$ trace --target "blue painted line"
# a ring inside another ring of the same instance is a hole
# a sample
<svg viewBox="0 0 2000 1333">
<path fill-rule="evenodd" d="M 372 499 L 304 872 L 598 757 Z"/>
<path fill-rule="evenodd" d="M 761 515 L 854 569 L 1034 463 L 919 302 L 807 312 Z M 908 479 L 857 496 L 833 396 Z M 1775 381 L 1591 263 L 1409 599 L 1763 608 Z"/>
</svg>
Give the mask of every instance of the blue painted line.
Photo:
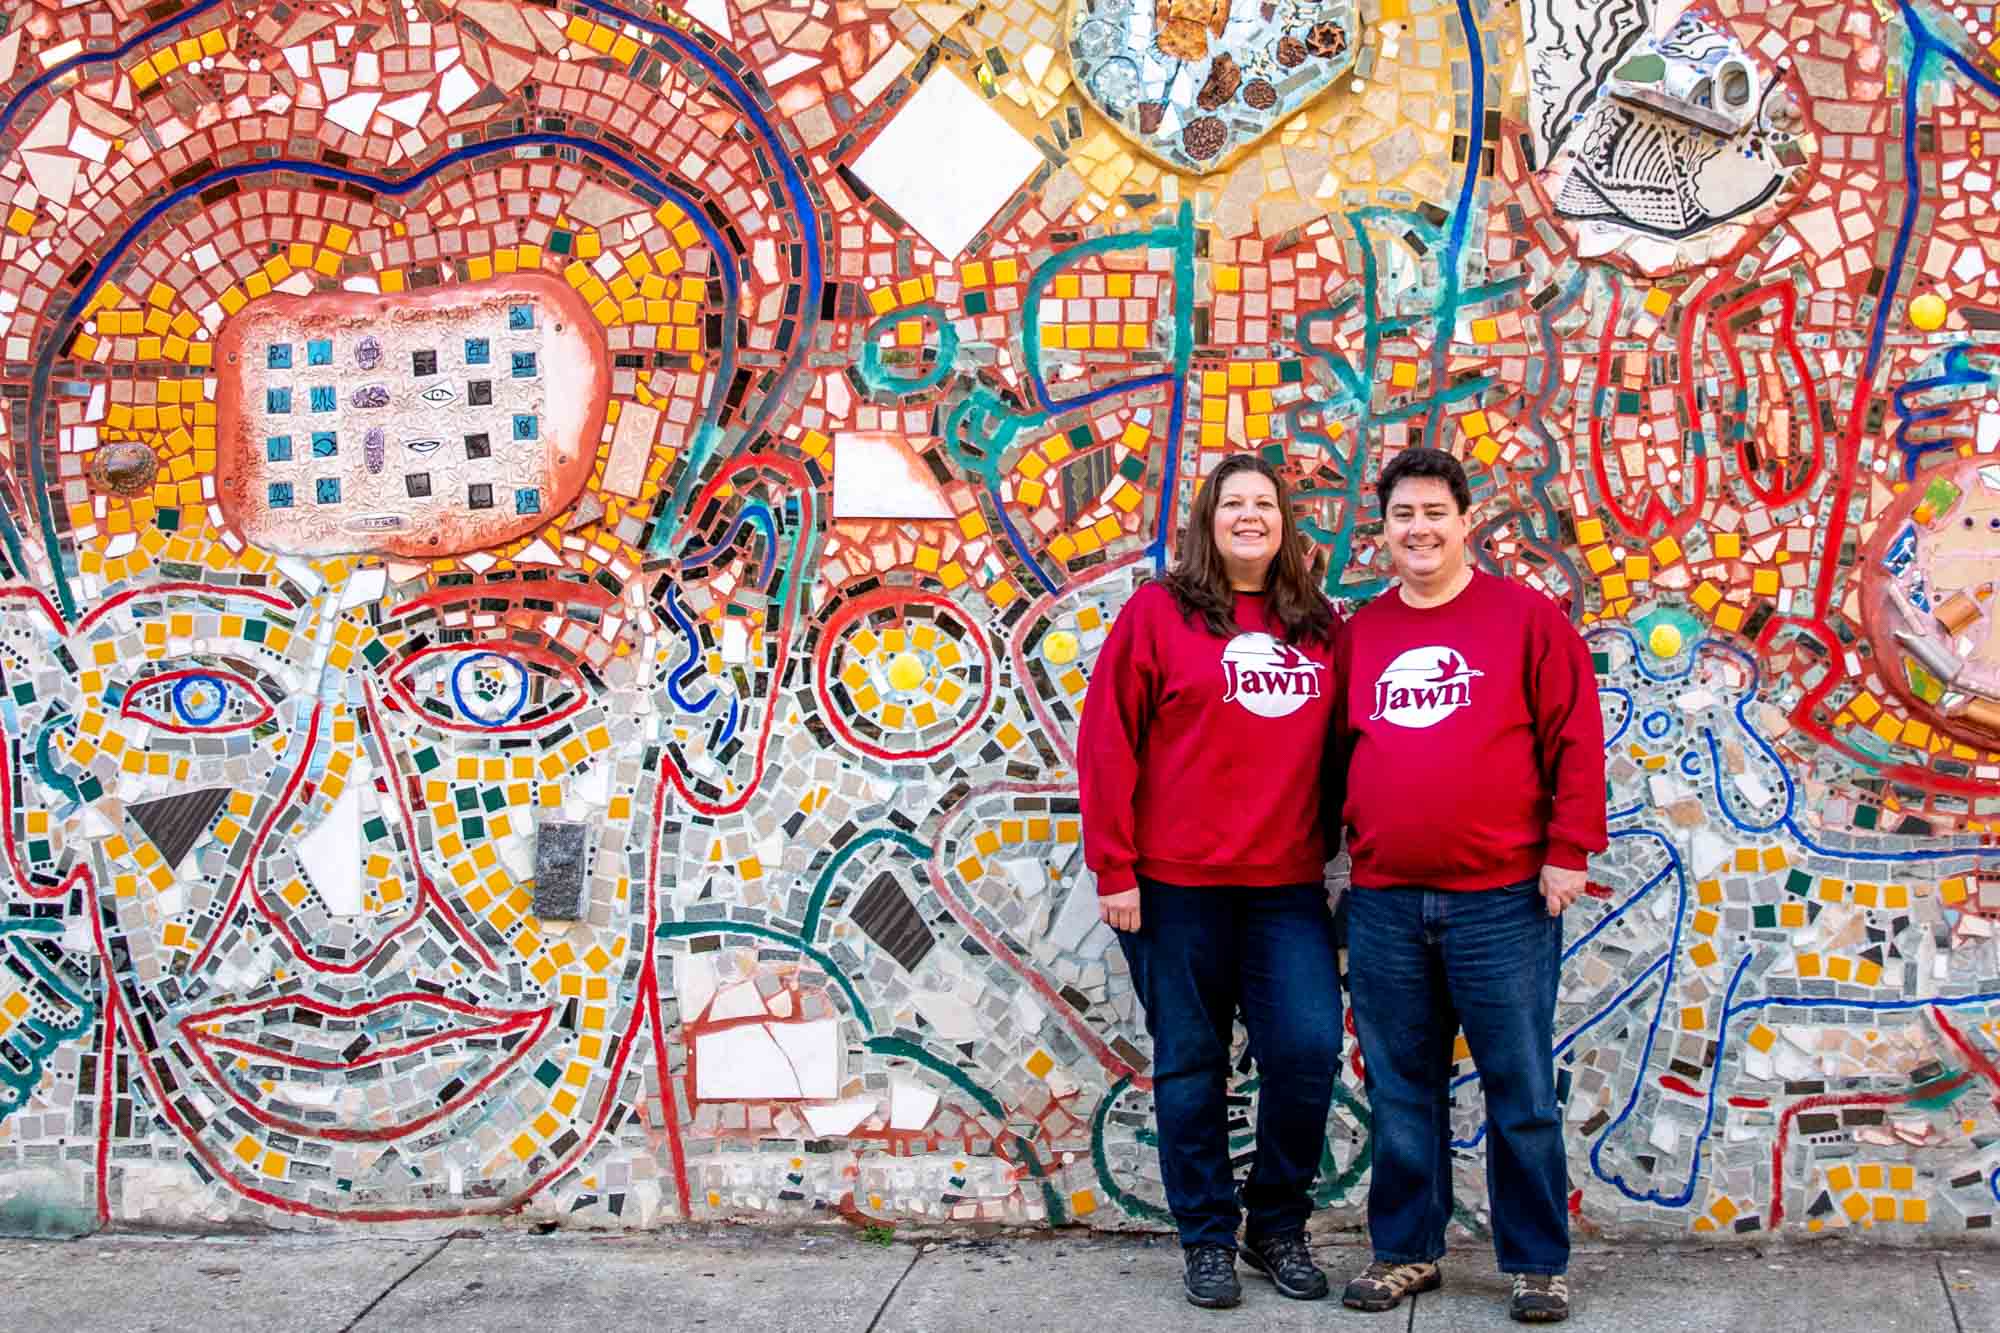
<svg viewBox="0 0 2000 1333">
<path fill-rule="evenodd" d="M 205 14 L 220 5 L 223 0 L 202 0 L 144 29 L 122 44 L 100 51 L 82 54 L 57 64 L 27 84 L 0 108 L 0 136 L 5 134 L 26 101 L 71 73 L 84 67 L 118 61 L 135 49 Z"/>
<path fill-rule="evenodd" d="M 666 604 L 670 617 L 689 642 L 689 655 L 668 677 L 668 691 L 675 704 L 683 710 L 697 714 L 706 711 L 714 701 L 719 691 L 714 689 L 697 704 L 690 701 L 681 693 L 681 684 L 699 669 L 701 662 L 701 643 L 691 620 L 679 604 L 677 585 L 668 584 Z"/>
<path fill-rule="evenodd" d="M 681 30 L 600 0 L 575 0 L 583 8 L 607 15 L 669 41 L 705 68 L 730 93 L 730 99 L 751 123 L 782 180 L 790 203 L 798 218 L 805 252 L 806 282 L 798 310 L 799 328 L 795 344 L 781 364 L 776 383 L 744 430 L 744 439 L 754 437 L 780 404 L 784 384 L 798 371 L 812 347 L 818 325 L 823 268 L 818 212 L 794 161 L 783 140 L 745 82 L 710 50 Z M 683 474 L 684 482 L 699 470 L 699 460 L 694 460 Z"/>
<path fill-rule="evenodd" d="M 1008 541 L 1017 556 L 1033 575 L 1047 594 L 1053 595 L 1058 592 L 1059 586 L 1047 573 L 1036 559 L 1009 515 L 1006 507 L 1001 501 L 996 488 L 989 487 L 989 495 Z"/>
<path fill-rule="evenodd" d="M 1486 70 L 1483 33 L 1472 10 L 1472 0 L 1456 0 L 1470 67 L 1471 101 L 1466 164 L 1457 206 L 1452 217 L 1447 240 L 1444 266 L 1446 282 L 1455 296 L 1458 288 L 1458 268 L 1469 226 L 1483 152 L 1486 93 Z"/>
<path fill-rule="evenodd" d="M 1748 706 L 1756 700 L 1761 676 L 1756 660 L 1732 644 L 1713 638 L 1700 639 L 1685 665 L 1675 672 L 1661 674 L 1648 667 L 1638 649 L 1637 637 L 1622 626 L 1596 629 L 1585 638 L 1623 638 L 1633 647 L 1636 668 L 1651 681 L 1669 683 L 1690 677 L 1696 654 L 1703 648 L 1711 648 L 1736 659 L 1749 674 L 1749 683 L 1732 711 L 1743 732 L 1771 764 L 1785 798 L 1780 819 L 1758 827 L 1736 815 L 1720 789 L 1722 771 L 1711 729 L 1702 729 L 1711 746 L 1711 766 L 1717 786 L 1716 801 L 1724 816 L 1741 832 L 1758 835 L 1774 833 L 1781 829 L 1806 850 L 1835 860 L 1928 863 L 1974 858 L 1981 848 L 1977 842 L 1942 848 L 1914 848 L 1898 851 L 1830 847 L 1815 839 L 1798 820 L 1796 788 L 1780 757 L 1747 716 Z"/>
<path fill-rule="evenodd" d="M 449 684 L 455 708 L 464 717 L 478 725 L 491 728 L 504 726 L 513 721 L 525 708 L 528 696 L 526 666 L 518 660 L 503 654 L 489 651 L 478 655 L 468 655 L 452 669 Z M 504 663 L 515 671 L 519 690 L 512 707 L 499 719 L 488 720 L 476 714 L 468 705 L 460 676 L 481 657 L 487 657 Z"/>
<path fill-rule="evenodd" d="M 1902 96 L 1902 148 L 1905 196 L 1887 274 L 1871 325 L 1867 355 L 1860 376 L 1861 392 L 1865 393 L 1878 367 L 1890 311 L 1898 292 L 1914 230 L 1922 192 L 1916 145 L 1916 126 L 1919 112 L 1918 90 L 1932 56 L 1939 55 L 1994 98 L 2000 98 L 2000 86 L 1953 47 L 1939 39 L 1923 21 L 1911 0 L 1898 0 L 1898 7 L 1909 30 L 1911 47 Z"/>
<path fill-rule="evenodd" d="M 1907 383 L 1892 391 L 1891 406 L 1900 422 L 1893 436 L 1894 445 L 1903 453 L 1903 473 L 1906 480 L 1914 480 L 1920 459 L 1926 454 L 1954 449 L 1955 442 L 1948 440 L 1909 442 L 1908 433 L 1912 427 L 1949 417 L 1955 409 L 1950 405 L 1913 410 L 1906 401 L 1909 397 L 1932 389 L 1991 384 L 1995 376 L 1975 369 L 1970 362 L 1971 345 L 1959 342 L 1946 350 L 1944 373 L 1938 376 Z"/>
<path fill-rule="evenodd" d="M 1039 377 L 1034 377 L 1037 393 L 1046 412 L 1052 416 L 1059 415 L 1088 408 L 1108 398 L 1141 392 L 1172 383 L 1176 378 L 1171 371 L 1131 380 L 1114 383 L 1074 397 L 1054 399 L 1049 396 Z"/>
<path fill-rule="evenodd" d="M 1990 1005 L 2000 1005 L 2000 990 L 1957 996 L 1912 997 L 1889 1000 L 1867 1000 L 1846 998 L 1795 996 L 1761 996 L 1724 1009 L 1725 1015 L 1745 1013 L 1768 1008 L 1836 1008 L 1875 1012 L 1893 1012 L 1926 1007 L 1953 1008 Z"/>
<path fill-rule="evenodd" d="M 41 429 L 55 353 L 93 296 L 136 239 L 163 215 L 218 184 L 284 171 L 364 187 L 396 198 L 422 188 L 439 173 L 470 160 L 523 148 L 565 148 L 612 163 L 684 209 L 720 259 L 730 253 L 721 235 L 694 200 L 635 159 L 595 141 L 571 134 L 538 133 L 509 136 L 451 150 L 409 176 L 395 180 L 305 159 L 270 159 L 220 168 L 156 200 L 108 248 L 49 332 L 36 362 L 29 407 L 28 452 L 32 487 L 47 548 L 52 554 L 60 549 L 43 456 Z M 734 337 L 726 337 L 718 354 L 718 373 L 703 419 L 718 415 L 733 375 Z M 732 265 L 718 263 L 725 290 L 724 325 L 733 331 L 738 321 L 741 282 Z M 75 618 L 76 604 L 61 562 L 52 560 L 57 596 L 66 620 Z"/>
<path fill-rule="evenodd" d="M 740 698 L 732 694 L 729 703 L 729 712 L 717 740 L 717 747 L 725 745 L 735 736 L 740 718 Z"/>
<path fill-rule="evenodd" d="M 1635 706 L 1630 692 L 1619 686 L 1599 687 L 1600 699 L 1606 696 L 1621 699 L 1625 705 L 1625 711 L 1616 732 L 1605 740 L 1605 748 L 1607 752 L 1614 747 L 1630 728 Z"/>
<path fill-rule="evenodd" d="M 775 519 L 766 503 L 758 501 L 747 506 L 738 514 L 725 534 L 714 546 L 705 551 L 685 557 L 682 563 L 683 570 L 701 569 L 730 549 L 746 523 L 755 523 L 765 538 L 765 549 L 760 564 L 758 583 L 759 588 L 768 585 L 776 562 L 778 542 Z"/>
<path fill-rule="evenodd" d="M 1611 834 L 1613 838 L 1639 836 L 1650 837 L 1660 842 L 1670 855 L 1669 865 L 1563 952 L 1561 962 L 1565 965 L 1594 938 L 1647 896 L 1672 873 L 1679 881 L 1680 911 L 1684 913 L 1686 904 L 1686 879 L 1677 851 L 1660 835 L 1649 830 L 1629 830 Z M 1616 1012 L 1662 967 L 1671 967 L 1675 954 L 1671 949 L 1659 956 L 1608 1003 L 1568 1032 L 1553 1049 L 1553 1058 L 1560 1059 L 1581 1036 L 1611 1014 Z M 1457 1149 L 1471 1149 L 1484 1140 L 1486 1126 L 1484 1122 L 1470 1139 L 1454 1140 L 1452 1146 Z M 1449 1085 L 1453 1091 L 1478 1080 L 1478 1073 L 1460 1075 Z M 1656 1007 L 1654 1022 L 1656 1028 L 1662 1010 Z"/>
</svg>

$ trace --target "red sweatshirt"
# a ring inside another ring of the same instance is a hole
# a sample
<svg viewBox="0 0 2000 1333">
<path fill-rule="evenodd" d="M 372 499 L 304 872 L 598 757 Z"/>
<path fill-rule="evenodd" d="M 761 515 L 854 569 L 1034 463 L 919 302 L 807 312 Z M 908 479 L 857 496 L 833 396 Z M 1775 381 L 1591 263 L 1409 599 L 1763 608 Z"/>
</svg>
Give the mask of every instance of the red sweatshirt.
<svg viewBox="0 0 2000 1333">
<path fill-rule="evenodd" d="M 1242 632 L 1226 641 L 1209 633 L 1201 619 L 1184 620 L 1166 586 L 1142 585 L 1123 608 L 1096 661 L 1081 722 L 1078 746 L 1085 856 L 1102 896 L 1134 888 L 1136 873 L 1177 885 L 1275 885 L 1319 881 L 1327 858 L 1323 829 L 1322 786 L 1332 705 L 1331 644 L 1286 645 L 1265 616 L 1261 595 L 1238 594 L 1233 615 Z"/>
<path fill-rule="evenodd" d="M 1346 625 L 1335 650 L 1335 678 L 1343 683 L 1335 719 L 1338 752 L 1348 757 L 1344 811 L 1356 885 L 1370 888 L 1414 884 L 1454 890 L 1480 890 L 1534 878 L 1545 864 L 1583 870 L 1589 853 L 1607 847 L 1603 729 L 1591 653 L 1557 604 L 1532 588 L 1475 570 L 1464 591 L 1444 605 L 1413 610 L 1393 588 L 1359 610 Z"/>
</svg>

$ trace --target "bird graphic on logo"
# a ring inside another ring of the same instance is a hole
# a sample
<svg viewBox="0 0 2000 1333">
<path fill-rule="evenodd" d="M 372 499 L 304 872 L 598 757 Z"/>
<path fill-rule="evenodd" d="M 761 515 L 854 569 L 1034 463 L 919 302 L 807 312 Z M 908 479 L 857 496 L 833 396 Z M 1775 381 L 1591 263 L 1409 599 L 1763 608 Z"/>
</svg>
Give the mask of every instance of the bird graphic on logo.
<svg viewBox="0 0 2000 1333">
<path fill-rule="evenodd" d="M 1443 683 L 1454 682 L 1463 676 L 1467 679 L 1484 674 L 1477 671 L 1466 673 L 1462 657 L 1455 653 L 1449 653 L 1444 661 L 1439 665 L 1437 674 L 1430 678 L 1432 683 Z"/>
<path fill-rule="evenodd" d="M 1369 721 L 1382 720 L 1398 726 L 1421 729 L 1429 727 L 1472 702 L 1471 682 L 1484 676 L 1482 671 L 1468 667 L 1461 653 L 1444 646 L 1430 646 L 1402 652 L 1381 674 L 1376 682 L 1374 710 Z"/>
</svg>

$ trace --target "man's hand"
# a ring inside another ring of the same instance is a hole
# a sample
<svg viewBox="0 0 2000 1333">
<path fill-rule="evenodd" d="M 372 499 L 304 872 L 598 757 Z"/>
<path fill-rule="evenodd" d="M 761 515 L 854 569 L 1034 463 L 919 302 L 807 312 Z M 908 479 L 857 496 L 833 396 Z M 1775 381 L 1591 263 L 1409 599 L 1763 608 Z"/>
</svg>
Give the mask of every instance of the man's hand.
<svg viewBox="0 0 2000 1333">
<path fill-rule="evenodd" d="M 1100 918 L 1105 922 L 1120 931 L 1135 932 L 1139 930 L 1141 921 L 1140 891 L 1135 888 L 1129 890 L 1099 897 Z"/>
<path fill-rule="evenodd" d="M 1587 882 L 1587 871 L 1545 865 L 1540 874 L 1540 887 L 1550 916 L 1557 916 L 1584 893 Z"/>
</svg>

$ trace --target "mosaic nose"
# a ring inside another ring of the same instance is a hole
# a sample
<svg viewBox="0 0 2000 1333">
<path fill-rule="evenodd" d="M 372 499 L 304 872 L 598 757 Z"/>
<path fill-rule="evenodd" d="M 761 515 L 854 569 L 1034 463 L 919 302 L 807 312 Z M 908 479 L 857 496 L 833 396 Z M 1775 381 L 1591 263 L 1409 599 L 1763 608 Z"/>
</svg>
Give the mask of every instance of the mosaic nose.
<svg viewBox="0 0 2000 1333">
<path fill-rule="evenodd" d="M 324 776 L 304 817 L 269 842 L 258 872 L 261 902 L 299 963 L 312 970 L 345 972 L 363 969 L 388 942 L 415 926 L 426 905 L 427 893 L 412 832 L 401 815 L 394 770 L 358 748 L 342 773 Z"/>
</svg>

